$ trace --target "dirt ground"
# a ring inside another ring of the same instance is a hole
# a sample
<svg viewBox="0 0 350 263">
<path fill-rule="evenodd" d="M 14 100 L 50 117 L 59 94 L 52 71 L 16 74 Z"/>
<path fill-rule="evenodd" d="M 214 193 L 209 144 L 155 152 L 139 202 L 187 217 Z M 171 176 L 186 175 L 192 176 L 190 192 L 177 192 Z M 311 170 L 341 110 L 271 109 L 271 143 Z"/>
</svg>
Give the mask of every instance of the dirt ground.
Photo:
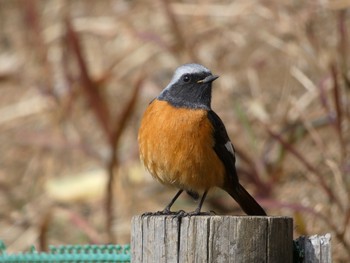
<svg viewBox="0 0 350 263">
<path fill-rule="evenodd" d="M 130 243 L 130 220 L 133 215 L 162 209 L 176 192 L 155 182 L 142 166 L 138 157 L 137 134 L 141 116 L 148 103 L 167 85 L 175 68 L 183 63 L 194 62 L 203 64 L 220 77 L 214 84 L 212 107 L 224 121 L 230 137 L 237 150 L 237 164 L 241 182 L 266 209 L 269 215 L 293 216 L 295 236 L 332 233 L 333 262 L 350 262 L 350 108 L 349 104 L 350 82 L 350 2 L 341 0 L 323 1 L 280 0 L 190 1 L 123 1 L 115 0 L 91 1 L 72 1 L 0 0 L 0 239 L 6 243 L 9 251 L 22 251 L 34 244 L 41 250 L 52 244 L 74 244 L 115 242 L 121 244 Z M 219 214 L 239 215 L 243 213 L 234 201 L 223 191 L 216 189 L 211 191 L 205 204 L 205 209 L 214 210 Z M 174 209 L 194 210 L 196 203 L 184 195 L 174 204 Z"/>
</svg>

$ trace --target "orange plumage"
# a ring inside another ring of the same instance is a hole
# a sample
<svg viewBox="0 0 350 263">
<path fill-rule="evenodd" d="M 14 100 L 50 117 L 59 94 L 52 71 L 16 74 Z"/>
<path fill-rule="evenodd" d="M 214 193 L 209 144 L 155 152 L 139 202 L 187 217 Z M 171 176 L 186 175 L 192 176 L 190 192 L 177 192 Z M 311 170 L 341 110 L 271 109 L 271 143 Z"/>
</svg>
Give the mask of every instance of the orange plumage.
<svg viewBox="0 0 350 263">
<path fill-rule="evenodd" d="M 182 189 L 188 190 L 203 191 L 216 186 L 222 186 L 224 182 L 225 170 L 224 166 L 213 149 L 214 144 L 213 131 L 213 127 L 207 117 L 207 111 L 200 109 L 190 109 L 176 108 L 165 101 L 160 101 L 156 99 L 148 106 L 143 116 L 138 136 L 140 155 L 142 161 L 154 178 L 167 185 L 172 185 Z"/>
</svg>

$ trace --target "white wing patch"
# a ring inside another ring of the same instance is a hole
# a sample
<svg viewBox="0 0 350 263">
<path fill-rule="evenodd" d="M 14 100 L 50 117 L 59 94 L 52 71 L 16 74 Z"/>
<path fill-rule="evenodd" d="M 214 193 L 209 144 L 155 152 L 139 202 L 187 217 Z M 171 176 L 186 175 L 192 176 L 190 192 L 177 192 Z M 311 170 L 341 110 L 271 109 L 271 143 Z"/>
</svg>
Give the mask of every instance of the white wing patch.
<svg viewBox="0 0 350 263">
<path fill-rule="evenodd" d="M 229 141 L 227 141 L 225 145 L 226 149 L 234 156 L 235 156 L 235 152 L 233 148 L 232 143 Z"/>
</svg>

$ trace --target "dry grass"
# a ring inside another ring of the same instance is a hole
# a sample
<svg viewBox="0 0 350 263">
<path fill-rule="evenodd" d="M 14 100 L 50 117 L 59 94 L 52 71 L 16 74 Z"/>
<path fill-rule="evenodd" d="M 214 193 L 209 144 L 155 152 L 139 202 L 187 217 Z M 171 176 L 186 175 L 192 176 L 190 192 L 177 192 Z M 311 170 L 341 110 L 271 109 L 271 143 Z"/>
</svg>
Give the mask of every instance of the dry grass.
<svg viewBox="0 0 350 263">
<path fill-rule="evenodd" d="M 35 243 L 43 249 L 49 244 L 76 243 L 129 242 L 129 223 L 132 215 L 162 208 L 175 191 L 164 188 L 151 180 L 140 166 L 136 141 L 138 124 L 147 103 L 161 91 L 178 65 L 192 61 L 202 63 L 221 76 L 215 84 L 213 107 L 225 122 L 239 155 L 238 162 L 241 179 L 272 215 L 287 215 L 295 218 L 295 235 L 332 232 L 335 262 L 348 262 L 350 258 L 350 109 L 349 105 L 350 77 L 349 35 L 350 25 L 349 2 L 340 0 L 328 1 L 253 0 L 185 2 L 155 1 L 38 1 L 34 0 L 12 1 L 0 0 L 0 219 L 0 236 L 11 250 L 20 251 Z M 213 191 L 206 205 L 220 213 L 239 214 L 240 210 L 222 191 Z M 182 198 L 176 206 L 193 210 L 193 201 Z"/>
</svg>

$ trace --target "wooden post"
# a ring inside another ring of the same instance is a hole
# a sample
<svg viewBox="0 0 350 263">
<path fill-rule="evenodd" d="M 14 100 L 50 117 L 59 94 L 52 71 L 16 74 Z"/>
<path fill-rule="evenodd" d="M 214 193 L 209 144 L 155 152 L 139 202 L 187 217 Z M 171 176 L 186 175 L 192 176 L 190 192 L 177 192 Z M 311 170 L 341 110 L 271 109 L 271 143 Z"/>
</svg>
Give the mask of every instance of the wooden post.
<svg viewBox="0 0 350 263">
<path fill-rule="evenodd" d="M 202 263 L 221 262 L 244 262 L 291 263 L 293 254 L 293 222 L 291 218 L 283 217 L 227 216 L 198 216 L 179 218 L 172 216 L 135 216 L 132 220 L 131 243 L 131 258 L 133 263 L 176 262 L 198 262 Z"/>
<path fill-rule="evenodd" d="M 300 262 L 309 263 L 332 263 L 331 246 L 331 234 L 328 234 L 322 235 L 314 235 L 309 237 L 303 236 L 299 237 L 296 241 L 297 247 L 299 254 L 299 258 L 301 258 Z"/>
</svg>

